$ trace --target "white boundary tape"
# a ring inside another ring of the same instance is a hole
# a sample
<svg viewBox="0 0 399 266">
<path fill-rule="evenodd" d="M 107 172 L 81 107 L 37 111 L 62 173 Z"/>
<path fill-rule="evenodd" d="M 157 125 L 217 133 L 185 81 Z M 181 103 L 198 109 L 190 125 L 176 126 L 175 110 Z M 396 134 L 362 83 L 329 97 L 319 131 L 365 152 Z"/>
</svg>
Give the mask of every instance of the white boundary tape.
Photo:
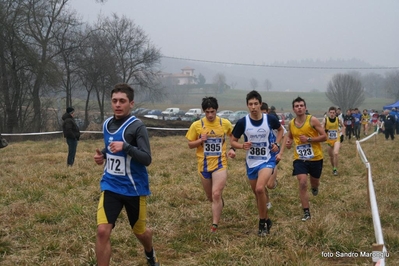
<svg viewBox="0 0 399 266">
<path fill-rule="evenodd" d="M 378 135 L 379 131 L 378 127 L 376 132 L 360 140 L 356 141 L 357 150 L 360 157 L 362 161 L 367 169 L 368 186 L 369 194 L 369 198 L 375 235 L 377 245 L 382 245 L 382 252 L 373 251 L 373 262 L 381 266 L 385 266 L 385 259 L 387 252 L 384 242 L 380 218 L 378 208 L 373 182 L 371 170 L 371 166 L 366 157 L 364 152 L 361 147 L 360 143 L 370 139 L 371 138 Z"/>
<path fill-rule="evenodd" d="M 61 131 L 53 131 L 51 132 L 47 132 L 29 133 L 2 133 L 2 136 L 29 136 L 40 135 L 53 134 L 57 134 L 64 133 Z M 167 128 L 151 127 L 147 127 L 147 129 L 152 130 L 157 130 L 176 131 L 186 131 L 189 129 L 187 128 Z M 100 131 L 81 131 L 81 133 L 92 133 L 101 134 L 104 132 Z"/>
</svg>

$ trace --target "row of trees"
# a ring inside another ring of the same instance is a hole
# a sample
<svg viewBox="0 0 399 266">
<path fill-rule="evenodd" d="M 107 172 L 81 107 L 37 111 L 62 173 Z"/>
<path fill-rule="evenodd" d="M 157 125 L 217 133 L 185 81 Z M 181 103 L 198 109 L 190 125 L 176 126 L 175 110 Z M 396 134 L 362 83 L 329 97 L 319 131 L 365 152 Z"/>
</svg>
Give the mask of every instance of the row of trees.
<svg viewBox="0 0 399 266">
<path fill-rule="evenodd" d="M 161 55 L 159 50 L 150 41 L 144 31 L 131 20 L 115 15 L 108 17 L 101 17 L 92 25 L 82 22 L 77 15 L 68 5 L 69 0 L 0 0 L 0 129 L 5 128 L 7 132 L 21 132 L 32 131 L 39 132 L 47 129 L 49 116 L 49 107 L 54 106 L 54 98 L 64 97 L 65 106 L 72 106 L 72 92 L 81 95 L 85 102 L 85 126 L 89 120 L 88 116 L 90 109 L 100 110 L 99 118 L 103 119 L 105 110 L 104 105 L 113 85 L 119 82 L 125 82 L 137 87 L 136 96 L 155 101 L 163 96 L 162 87 L 155 83 Z M 97 104 L 94 108 L 91 103 L 93 98 Z"/>
<path fill-rule="evenodd" d="M 374 73 L 363 76 L 357 72 L 352 72 L 345 74 L 335 74 L 327 86 L 326 96 L 332 103 L 340 107 L 344 111 L 350 108 L 359 107 L 364 101 L 366 97 L 381 97 L 386 96 L 396 102 L 399 98 L 399 71 L 394 71 L 386 73 L 385 77 Z"/>
</svg>

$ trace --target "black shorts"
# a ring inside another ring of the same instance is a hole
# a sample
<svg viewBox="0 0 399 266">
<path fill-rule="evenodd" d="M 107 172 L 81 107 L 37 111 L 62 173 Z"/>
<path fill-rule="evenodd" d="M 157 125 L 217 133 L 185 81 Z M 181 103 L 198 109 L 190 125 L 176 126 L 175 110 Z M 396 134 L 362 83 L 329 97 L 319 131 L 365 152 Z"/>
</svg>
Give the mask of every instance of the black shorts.
<svg viewBox="0 0 399 266">
<path fill-rule="evenodd" d="M 97 212 L 97 224 L 113 224 L 114 228 L 117 219 L 123 207 L 125 207 L 129 222 L 135 233 L 140 234 L 144 233 L 146 229 L 146 196 L 126 196 L 122 195 L 109 191 L 102 191 Z"/>
<path fill-rule="evenodd" d="M 320 178 L 321 176 L 323 164 L 323 158 L 322 160 L 314 161 L 294 160 L 293 163 L 293 176 L 301 174 L 308 174 L 312 177 L 316 178 Z"/>
</svg>

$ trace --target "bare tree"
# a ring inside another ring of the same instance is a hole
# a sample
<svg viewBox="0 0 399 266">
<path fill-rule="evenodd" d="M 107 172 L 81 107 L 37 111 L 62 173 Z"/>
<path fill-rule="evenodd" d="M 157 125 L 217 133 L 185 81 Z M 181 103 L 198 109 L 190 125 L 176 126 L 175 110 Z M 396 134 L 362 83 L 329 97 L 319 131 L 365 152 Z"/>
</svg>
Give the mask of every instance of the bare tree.
<svg viewBox="0 0 399 266">
<path fill-rule="evenodd" d="M 53 79 L 54 75 L 59 75 L 58 68 L 53 59 L 59 55 L 61 51 L 56 42 L 56 37 L 63 33 L 67 29 L 66 12 L 66 7 L 68 0 L 56 0 L 52 1 L 42 0 L 28 0 L 24 1 L 24 16 L 26 20 L 26 26 L 24 29 L 24 33 L 28 38 L 30 48 L 36 55 L 31 58 L 32 62 L 32 66 L 30 70 L 34 75 L 34 81 L 32 85 L 33 119 L 32 131 L 41 131 L 42 121 L 41 94 L 45 88 L 49 87 L 47 81 L 51 81 L 53 86 L 56 79 Z"/>
<path fill-rule="evenodd" d="M 264 87 L 266 91 L 268 91 L 272 90 L 272 84 L 270 80 L 268 79 L 267 78 L 264 82 Z"/>
<path fill-rule="evenodd" d="M 327 98 L 335 105 L 339 106 L 342 110 L 346 110 L 353 107 L 358 107 L 364 102 L 365 98 L 364 88 L 363 88 L 360 80 L 356 78 L 349 74 L 336 74 L 328 84 L 326 94 Z"/>
<path fill-rule="evenodd" d="M 160 52 L 150 41 L 144 31 L 131 20 L 123 16 L 120 18 L 115 14 L 110 18 L 106 18 L 101 21 L 101 29 L 105 32 L 112 47 L 112 51 L 116 64 L 116 71 L 120 77 L 120 82 L 123 82 L 138 86 L 143 89 L 152 91 L 151 96 L 156 97 L 163 93 L 160 91 L 153 91 L 160 87 L 158 86 L 154 86 L 154 81 L 156 81 L 159 72 L 156 67 L 160 62 Z"/>
<path fill-rule="evenodd" d="M 88 36 L 84 40 L 83 45 L 80 47 L 79 52 L 76 56 L 77 72 L 82 87 L 86 89 L 85 118 L 84 124 L 88 126 L 89 120 L 88 113 L 90 109 L 90 101 L 93 96 L 96 100 L 98 109 L 100 113 L 96 121 L 100 123 L 103 122 L 105 115 L 105 101 L 109 96 L 109 90 L 114 84 L 118 82 L 119 78 L 116 72 L 116 64 L 115 59 L 112 53 L 112 46 L 104 31 L 98 30 L 97 25 L 93 27 L 87 27 L 84 36 Z"/>
<path fill-rule="evenodd" d="M 250 81 L 250 87 L 254 90 L 256 90 L 258 86 L 258 82 L 257 79 L 253 78 L 251 78 Z"/>
<path fill-rule="evenodd" d="M 386 73 L 385 84 L 385 89 L 389 96 L 389 98 L 391 98 L 396 101 L 399 99 L 399 71 L 397 70 L 395 71 L 394 71 Z"/>
</svg>

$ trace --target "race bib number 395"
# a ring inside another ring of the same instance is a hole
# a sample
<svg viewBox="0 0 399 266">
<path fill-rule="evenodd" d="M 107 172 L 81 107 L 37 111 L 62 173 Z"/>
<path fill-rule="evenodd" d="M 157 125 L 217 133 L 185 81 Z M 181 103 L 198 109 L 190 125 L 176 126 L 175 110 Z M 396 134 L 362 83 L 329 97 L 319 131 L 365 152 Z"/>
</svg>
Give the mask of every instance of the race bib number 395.
<svg viewBox="0 0 399 266">
<path fill-rule="evenodd" d="M 222 152 L 222 144 L 223 146 L 222 139 L 220 138 L 208 138 L 204 143 L 204 155 L 207 156 L 221 156 Z"/>
<path fill-rule="evenodd" d="M 107 153 L 106 170 L 109 173 L 113 175 L 118 175 L 122 176 L 126 174 L 125 169 L 125 161 L 123 156 L 109 155 L 111 154 Z"/>
</svg>

